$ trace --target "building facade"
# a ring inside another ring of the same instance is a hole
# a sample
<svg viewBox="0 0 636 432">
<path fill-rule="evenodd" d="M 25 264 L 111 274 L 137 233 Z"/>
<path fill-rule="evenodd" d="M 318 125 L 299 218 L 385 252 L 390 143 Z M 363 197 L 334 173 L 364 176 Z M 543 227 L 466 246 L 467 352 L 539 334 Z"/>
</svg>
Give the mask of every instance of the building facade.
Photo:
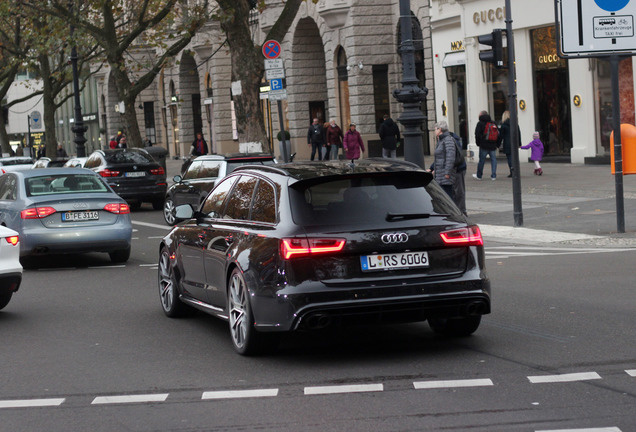
<svg viewBox="0 0 636 432">
<path fill-rule="evenodd" d="M 597 59 L 562 59 L 557 55 L 554 0 L 511 0 L 511 8 L 516 67 L 518 116 L 522 143 L 531 142 L 533 131 L 539 131 L 548 158 L 569 160 L 573 163 L 609 163 L 611 123 L 611 86 L 609 62 Z M 506 29 L 505 0 L 431 0 L 430 12 L 437 119 L 447 119 L 451 128 L 459 132 L 468 143 L 475 144 L 474 131 L 480 111 L 487 110 L 493 119 L 500 122 L 503 111 L 510 109 L 508 99 L 508 70 L 496 68 L 479 60 L 479 52 L 490 48 L 479 44 L 476 38 L 497 28 Z M 631 58 L 620 62 L 621 122 L 634 124 L 634 75 Z"/>
</svg>

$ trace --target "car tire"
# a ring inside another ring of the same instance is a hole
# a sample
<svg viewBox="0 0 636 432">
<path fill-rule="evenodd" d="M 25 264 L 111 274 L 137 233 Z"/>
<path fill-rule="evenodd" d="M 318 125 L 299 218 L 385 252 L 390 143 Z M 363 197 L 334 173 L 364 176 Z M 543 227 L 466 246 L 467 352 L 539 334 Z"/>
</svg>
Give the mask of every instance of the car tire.
<svg viewBox="0 0 636 432">
<path fill-rule="evenodd" d="M 239 269 L 234 269 L 230 277 L 228 291 L 228 306 L 229 326 L 233 346 L 236 352 L 242 355 L 248 356 L 262 353 L 267 349 L 274 349 L 277 345 L 277 340 L 279 335 L 275 333 L 262 333 L 257 331 L 254 326 L 254 319 L 249 300 L 249 294 L 247 285 L 244 277 Z"/>
<path fill-rule="evenodd" d="M 162 210 L 164 206 L 164 201 L 163 199 L 160 199 L 152 201 L 152 206 L 154 210 Z"/>
<path fill-rule="evenodd" d="M 175 206 L 174 202 L 171 198 L 167 198 L 163 204 L 163 215 L 164 219 L 168 225 L 173 226 L 175 225 L 176 219 L 175 210 Z"/>
<path fill-rule="evenodd" d="M 473 334 L 479 327 L 481 319 L 481 315 L 472 316 L 460 318 L 428 318 L 429 325 L 434 332 L 447 336 L 458 337 L 464 337 Z"/>
<path fill-rule="evenodd" d="M 161 305 L 166 316 L 174 318 L 190 315 L 196 311 L 182 302 L 179 298 L 178 287 L 178 281 L 171 263 L 170 254 L 167 248 L 163 247 L 161 251 L 158 268 L 158 285 Z"/>
<path fill-rule="evenodd" d="M 8 292 L 10 293 L 0 294 L 0 310 L 7 306 L 10 301 L 12 297 L 13 292 Z"/>
<path fill-rule="evenodd" d="M 131 248 L 129 246 L 127 249 L 117 250 L 109 253 L 110 258 L 113 263 L 123 263 L 127 262 L 130 256 L 131 252 Z"/>
</svg>

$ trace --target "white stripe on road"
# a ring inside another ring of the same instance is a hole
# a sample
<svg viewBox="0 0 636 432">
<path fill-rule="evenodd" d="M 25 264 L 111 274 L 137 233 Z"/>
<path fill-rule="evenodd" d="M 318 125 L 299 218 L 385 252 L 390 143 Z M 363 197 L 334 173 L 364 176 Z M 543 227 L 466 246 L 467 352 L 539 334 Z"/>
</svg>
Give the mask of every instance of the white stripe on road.
<svg viewBox="0 0 636 432">
<path fill-rule="evenodd" d="M 58 406 L 65 402 L 65 398 L 52 398 L 50 399 L 37 399 L 15 400 L 0 400 L 0 408 L 12 408 L 33 407 L 37 407 Z"/>
<path fill-rule="evenodd" d="M 626 373 L 633 377 L 636 377 L 636 369 L 632 369 L 634 370 L 626 370 Z"/>
<path fill-rule="evenodd" d="M 467 379 L 465 380 L 453 380 L 431 381 L 422 381 L 413 383 L 415 389 L 425 389 L 448 388 L 469 387 L 490 386 L 494 385 L 491 379 Z"/>
<path fill-rule="evenodd" d="M 343 393 L 373 392 L 383 391 L 383 384 L 365 384 L 363 385 L 350 385 L 328 386 L 305 387 L 304 392 L 305 395 L 336 394 Z"/>
<path fill-rule="evenodd" d="M 543 383 L 566 382 L 571 382 L 589 380 L 597 379 L 601 379 L 600 375 L 595 372 L 586 372 L 582 373 L 561 374 L 557 375 L 533 376 L 527 377 L 531 383 Z"/>
<path fill-rule="evenodd" d="M 535 432 L 621 432 L 620 428 L 614 427 L 607 427 L 603 428 L 595 428 L 573 429 L 569 429 L 549 430 L 538 430 Z"/>
<path fill-rule="evenodd" d="M 97 397 L 93 400 L 91 404 L 95 405 L 100 404 L 114 404 L 133 403 L 156 402 L 164 402 L 170 394 L 165 393 L 163 394 L 156 394 L 134 395 L 107 396 Z"/>
<path fill-rule="evenodd" d="M 219 399 L 245 398 L 268 397 L 274 397 L 278 395 L 279 390 L 275 388 L 273 389 L 263 389 L 247 390 L 225 391 L 212 391 L 204 392 L 202 396 L 202 400 Z"/>
<path fill-rule="evenodd" d="M 132 224 L 133 224 L 150 227 L 155 228 L 157 228 L 167 230 L 171 230 L 173 227 L 165 225 L 161 225 L 152 223 L 137 221 L 132 220 Z"/>
</svg>

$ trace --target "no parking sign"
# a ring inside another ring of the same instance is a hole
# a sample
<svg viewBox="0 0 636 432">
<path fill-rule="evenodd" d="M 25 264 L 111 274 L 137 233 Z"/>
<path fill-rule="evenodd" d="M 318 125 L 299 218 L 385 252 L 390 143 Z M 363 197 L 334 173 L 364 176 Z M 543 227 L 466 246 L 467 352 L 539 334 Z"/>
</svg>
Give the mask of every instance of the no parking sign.
<svg viewBox="0 0 636 432">
<path fill-rule="evenodd" d="M 268 40 L 263 44 L 262 49 L 263 55 L 268 59 L 275 59 L 280 56 L 281 52 L 281 48 L 280 43 L 274 40 Z"/>
</svg>

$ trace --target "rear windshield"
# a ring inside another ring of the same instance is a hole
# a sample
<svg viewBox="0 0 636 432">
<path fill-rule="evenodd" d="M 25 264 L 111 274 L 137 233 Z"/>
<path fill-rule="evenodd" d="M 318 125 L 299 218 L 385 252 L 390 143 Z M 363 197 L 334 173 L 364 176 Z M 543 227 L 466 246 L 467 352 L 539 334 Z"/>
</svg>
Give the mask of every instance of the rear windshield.
<svg viewBox="0 0 636 432">
<path fill-rule="evenodd" d="M 270 159 L 266 160 L 255 160 L 233 161 L 228 161 L 227 166 L 226 175 L 232 172 L 241 166 L 250 165 L 274 165 L 275 163 L 273 160 Z"/>
<path fill-rule="evenodd" d="M 133 163 L 142 164 L 154 162 L 151 156 L 140 152 L 128 151 L 109 153 L 105 155 L 107 162 L 112 163 L 118 164 L 127 163 Z"/>
<path fill-rule="evenodd" d="M 434 182 L 420 175 L 371 175 L 367 177 L 339 178 L 335 180 L 303 186 L 302 182 L 297 183 L 291 190 L 292 212 L 295 223 L 303 225 L 335 225 L 343 223 L 370 222 L 372 223 L 386 221 L 388 217 L 409 217 L 403 215 L 460 215 L 459 211 L 444 191 Z"/>
<path fill-rule="evenodd" d="M 0 165 L 4 166 L 23 165 L 29 164 L 33 164 L 35 162 L 31 159 L 6 159 L 4 160 L 0 160 Z"/>
<path fill-rule="evenodd" d="M 98 176 L 88 174 L 66 174 L 62 175 L 54 175 L 25 178 L 27 196 L 35 196 L 48 195 L 65 194 L 82 192 L 99 193 L 106 193 L 110 191 Z"/>
</svg>

